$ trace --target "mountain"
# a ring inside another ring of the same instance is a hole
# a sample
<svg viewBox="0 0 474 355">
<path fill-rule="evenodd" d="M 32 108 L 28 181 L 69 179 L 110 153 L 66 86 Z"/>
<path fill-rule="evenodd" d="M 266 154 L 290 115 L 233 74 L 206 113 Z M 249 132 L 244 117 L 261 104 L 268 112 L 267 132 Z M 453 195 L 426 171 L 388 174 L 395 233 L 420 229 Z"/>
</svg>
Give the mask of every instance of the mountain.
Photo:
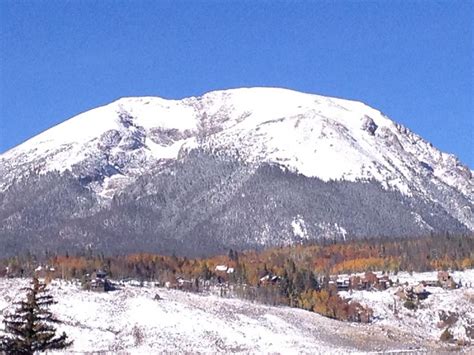
<svg viewBox="0 0 474 355">
<path fill-rule="evenodd" d="M 124 98 L 74 117 L 0 155 L 0 255 L 10 255 L 31 250 L 69 250 L 90 247 L 111 253 L 139 251 L 200 255 L 228 250 L 304 242 L 324 238 L 413 237 L 434 233 L 472 233 L 474 229 L 474 173 L 453 155 L 441 152 L 419 136 L 363 103 L 274 88 L 243 88 L 208 93 L 200 97 L 171 100 L 154 97 Z"/>
</svg>

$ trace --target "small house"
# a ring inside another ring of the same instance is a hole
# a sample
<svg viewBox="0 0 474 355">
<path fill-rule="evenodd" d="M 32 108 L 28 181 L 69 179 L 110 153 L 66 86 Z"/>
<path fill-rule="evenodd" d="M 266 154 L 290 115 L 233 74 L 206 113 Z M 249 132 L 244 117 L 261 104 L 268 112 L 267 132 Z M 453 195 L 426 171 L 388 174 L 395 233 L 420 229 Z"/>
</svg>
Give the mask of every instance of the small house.
<svg viewBox="0 0 474 355">
<path fill-rule="evenodd" d="M 384 290 L 392 286 L 393 285 L 393 281 L 386 275 L 379 277 L 377 281 L 377 289 L 382 290 Z"/>
<path fill-rule="evenodd" d="M 421 283 L 413 287 L 413 293 L 416 299 L 421 300 L 425 299 L 429 296 L 430 292 L 426 291 L 424 284 L 423 286 L 423 283 Z"/>
<path fill-rule="evenodd" d="M 360 288 L 361 282 L 361 277 L 356 275 L 351 275 L 349 279 L 349 284 L 351 289 L 356 289 L 356 290 Z"/>
<path fill-rule="evenodd" d="M 446 288 L 452 289 L 456 288 L 456 284 L 451 275 L 446 271 L 439 271 L 438 274 L 438 281 L 441 286 L 441 287 Z"/>
<path fill-rule="evenodd" d="M 427 298 L 430 294 L 427 290 L 426 292 L 425 286 L 421 283 L 417 285 L 411 285 L 403 287 L 399 287 L 395 295 L 399 297 L 400 299 L 405 300 L 423 300 Z"/>
<path fill-rule="evenodd" d="M 346 277 L 340 277 L 335 280 L 335 283 L 338 291 L 341 291 L 348 290 L 350 286 L 350 278 Z"/>
<path fill-rule="evenodd" d="M 178 277 L 176 280 L 177 284 L 177 288 L 181 290 L 188 291 L 193 291 L 193 288 L 194 282 L 190 280 L 185 279 L 182 277 Z"/>
<path fill-rule="evenodd" d="M 113 288 L 112 284 L 108 281 L 106 272 L 101 270 L 98 270 L 94 272 L 89 276 L 86 279 L 84 287 L 92 291 L 99 292 L 107 292 L 113 290 Z"/>
<path fill-rule="evenodd" d="M 366 272 L 364 276 L 363 281 L 369 285 L 374 285 L 378 283 L 378 278 L 376 274 L 372 272 Z"/>
<path fill-rule="evenodd" d="M 50 279 L 53 277 L 55 270 L 53 267 L 51 267 L 39 265 L 36 269 L 35 267 L 34 273 L 35 277 L 36 277 L 40 279 Z"/>
<path fill-rule="evenodd" d="M 259 280 L 262 285 L 265 285 L 274 284 L 278 283 L 281 279 L 280 277 L 271 273 L 266 273 L 268 274 L 263 275 Z"/>
</svg>

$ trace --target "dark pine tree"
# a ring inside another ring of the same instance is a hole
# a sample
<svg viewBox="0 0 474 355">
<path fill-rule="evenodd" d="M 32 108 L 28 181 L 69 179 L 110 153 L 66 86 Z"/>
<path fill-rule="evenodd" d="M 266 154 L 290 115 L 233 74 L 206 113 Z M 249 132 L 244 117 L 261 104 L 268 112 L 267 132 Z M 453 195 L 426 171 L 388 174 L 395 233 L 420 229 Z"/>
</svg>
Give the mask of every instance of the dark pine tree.
<svg viewBox="0 0 474 355">
<path fill-rule="evenodd" d="M 46 285 L 40 282 L 36 277 L 32 279 L 31 286 L 23 289 L 27 292 L 26 300 L 15 303 L 18 307 L 13 314 L 6 315 L 4 321 L 6 335 L 0 336 L 0 352 L 4 352 L 8 354 L 33 354 L 36 352 L 57 349 L 63 349 L 71 345 L 72 343 L 64 332 L 60 336 L 56 336 L 56 328 L 52 325 L 59 322 L 48 309 L 52 304 L 56 303 L 51 295 L 47 293 Z"/>
</svg>

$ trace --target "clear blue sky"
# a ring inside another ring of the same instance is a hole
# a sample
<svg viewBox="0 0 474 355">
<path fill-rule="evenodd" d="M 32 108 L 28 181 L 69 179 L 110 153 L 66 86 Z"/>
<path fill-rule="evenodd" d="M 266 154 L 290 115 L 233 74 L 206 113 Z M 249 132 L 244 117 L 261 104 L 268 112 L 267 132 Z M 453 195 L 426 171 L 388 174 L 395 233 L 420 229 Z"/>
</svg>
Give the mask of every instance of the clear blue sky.
<svg viewBox="0 0 474 355">
<path fill-rule="evenodd" d="M 171 98 L 199 95 L 212 90 L 246 86 L 277 86 L 303 91 L 364 101 L 423 136 L 440 149 L 456 154 L 465 163 L 474 169 L 473 56 L 473 1 L 207 1 L 83 0 L 67 1 L 0 0 L 0 152 L 76 114 L 123 96 L 153 95 Z"/>
</svg>

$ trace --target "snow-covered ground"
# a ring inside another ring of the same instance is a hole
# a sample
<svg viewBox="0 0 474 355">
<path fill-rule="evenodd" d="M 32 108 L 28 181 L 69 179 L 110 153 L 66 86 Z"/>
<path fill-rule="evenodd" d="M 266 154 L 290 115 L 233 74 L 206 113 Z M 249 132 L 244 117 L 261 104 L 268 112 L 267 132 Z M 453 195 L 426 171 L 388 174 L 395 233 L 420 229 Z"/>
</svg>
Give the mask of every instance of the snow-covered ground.
<svg viewBox="0 0 474 355">
<path fill-rule="evenodd" d="M 469 327 L 474 333 L 474 269 L 463 271 L 455 271 L 450 273 L 456 283 L 462 282 L 463 287 L 452 290 L 439 287 L 426 287 L 425 290 L 430 293 L 427 299 L 420 301 L 418 309 L 410 310 L 403 306 L 404 301 L 399 298 L 396 294 L 398 287 L 393 287 L 380 292 L 366 291 L 340 292 L 341 297 L 350 298 L 372 308 L 374 312 L 374 324 L 386 326 L 388 335 L 393 327 L 403 331 L 411 332 L 413 336 L 426 339 L 438 340 L 448 326 L 442 322 L 443 315 L 454 314 L 455 323 L 449 326 L 449 330 L 453 335 L 455 342 L 459 341 L 470 344 L 474 342 L 469 336 Z M 394 280 L 398 279 L 400 283 L 415 286 L 422 281 L 437 281 L 437 272 L 415 273 L 411 274 L 403 272 L 396 275 L 389 276 Z"/>
<path fill-rule="evenodd" d="M 160 288 L 125 286 L 119 290 L 107 293 L 98 293 L 82 290 L 77 284 L 55 281 L 48 287 L 58 303 L 53 307 L 53 311 L 64 323 L 58 327 L 60 331 L 65 330 L 74 341 L 74 345 L 68 352 L 85 353 L 89 352 L 154 353 L 310 353 L 393 352 L 417 349 L 421 351 L 437 351 L 448 346 L 438 341 L 440 332 L 436 327 L 437 310 L 455 310 L 462 313 L 466 322 L 473 319 L 473 289 L 462 289 L 450 291 L 436 290 L 425 301 L 426 307 L 415 312 L 400 308 L 398 319 L 388 307 L 393 301 L 392 290 L 380 292 L 354 292 L 352 297 L 373 307 L 377 318 L 373 324 L 358 324 L 335 321 L 307 311 L 285 307 L 271 307 L 234 299 L 226 299 L 215 296 L 188 293 Z M 12 311 L 12 302 L 24 296 L 20 289 L 28 284 L 29 280 L 21 279 L 0 279 L 0 321 L 5 311 Z M 474 270 L 462 274 L 467 282 L 474 282 Z M 154 300 L 157 292 L 162 299 Z M 464 351 L 473 350 L 465 346 Z"/>
</svg>

